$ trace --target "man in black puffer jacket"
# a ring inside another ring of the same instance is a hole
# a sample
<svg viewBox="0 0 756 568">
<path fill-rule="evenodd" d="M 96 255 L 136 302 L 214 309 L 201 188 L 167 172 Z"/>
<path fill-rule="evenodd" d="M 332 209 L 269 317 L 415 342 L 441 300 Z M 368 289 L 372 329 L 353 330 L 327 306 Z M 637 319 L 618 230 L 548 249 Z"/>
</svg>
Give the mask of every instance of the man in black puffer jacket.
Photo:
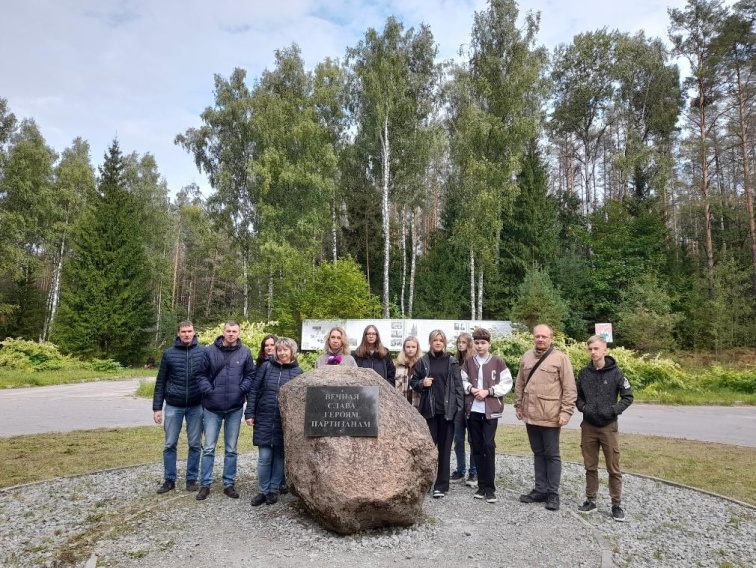
<svg viewBox="0 0 756 568">
<path fill-rule="evenodd" d="M 201 403 L 201 396 L 197 383 L 195 372 L 206 348 L 198 344 L 193 325 L 191 321 L 181 321 L 178 327 L 178 333 L 173 346 L 164 352 L 157 377 L 153 399 L 154 420 L 156 424 L 164 424 L 165 442 L 163 453 L 164 467 L 164 481 L 157 493 L 162 494 L 174 489 L 177 477 L 176 460 L 178 439 L 185 419 L 189 449 L 188 453 L 186 477 L 186 491 L 197 491 L 203 420 L 203 413 Z"/>
<path fill-rule="evenodd" d="M 615 521 L 625 521 L 625 516 L 621 504 L 622 477 L 619 466 L 620 456 L 617 417 L 634 402 L 631 385 L 612 357 L 606 355 L 607 347 L 606 340 L 600 336 L 592 336 L 587 342 L 591 362 L 579 372 L 577 386 L 577 409 L 584 414 L 581 426 L 581 446 L 586 472 L 586 500 L 578 511 L 589 513 L 596 510 L 596 499 L 599 485 L 598 480 L 599 447 L 603 448 L 609 479 L 609 487 L 612 504 L 612 515 Z"/>
<path fill-rule="evenodd" d="M 238 499 L 239 495 L 235 488 L 235 481 L 237 466 L 237 444 L 245 399 L 251 388 L 255 370 L 254 359 L 248 347 L 244 346 L 239 338 L 240 328 L 238 322 L 230 321 L 225 323 L 223 333 L 206 349 L 197 374 L 198 385 L 202 395 L 205 442 L 202 459 L 201 486 L 196 498 L 201 501 L 208 497 L 213 478 L 214 455 L 221 426 L 223 424 L 225 453 L 222 479 L 225 496 Z"/>
</svg>

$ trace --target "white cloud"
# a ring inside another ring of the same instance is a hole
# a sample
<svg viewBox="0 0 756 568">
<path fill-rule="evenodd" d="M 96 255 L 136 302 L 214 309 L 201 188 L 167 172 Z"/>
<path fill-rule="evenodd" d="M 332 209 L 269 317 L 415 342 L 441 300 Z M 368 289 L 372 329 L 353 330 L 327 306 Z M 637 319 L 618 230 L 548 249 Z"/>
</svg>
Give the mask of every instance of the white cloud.
<svg viewBox="0 0 756 568">
<path fill-rule="evenodd" d="M 153 152 L 172 192 L 193 180 L 206 187 L 204 177 L 198 173 L 190 156 L 172 144 L 176 134 L 200 123 L 199 113 L 212 102 L 213 74 L 229 75 L 236 66 L 246 68 L 251 79 L 274 62 L 273 50 L 298 42 L 309 68 L 326 57 L 343 58 L 345 49 L 360 40 L 369 26 L 381 30 L 387 17 L 393 14 L 408 27 L 428 23 L 439 46 L 439 59 L 455 57 L 460 45 L 468 42 L 474 11 L 484 9 L 486 0 L 394 0 L 358 2 L 354 0 L 287 0 L 273 3 L 266 0 L 187 0 L 5 0 L 0 21 L 0 44 L 6 56 L 0 59 L 0 97 L 7 98 L 12 111 L 20 117 L 34 117 L 48 141 L 59 152 L 78 135 L 90 141 L 95 162 L 100 162 L 107 146 L 117 132 L 124 152 Z M 684 0 L 638 0 L 619 4 L 602 0 L 530 0 L 520 3 L 521 16 L 529 10 L 542 12 L 540 41 L 550 48 L 561 42 L 569 42 L 576 33 L 605 27 L 632 32 L 645 28 L 647 36 L 666 36 L 667 6 L 683 7 Z"/>
</svg>

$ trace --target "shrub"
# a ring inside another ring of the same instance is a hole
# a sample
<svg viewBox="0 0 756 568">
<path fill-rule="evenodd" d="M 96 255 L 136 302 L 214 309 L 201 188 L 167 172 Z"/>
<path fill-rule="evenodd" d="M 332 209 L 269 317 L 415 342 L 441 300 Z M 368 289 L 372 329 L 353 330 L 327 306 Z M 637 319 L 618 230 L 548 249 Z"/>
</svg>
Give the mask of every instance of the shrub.
<svg viewBox="0 0 756 568">
<path fill-rule="evenodd" d="M 677 389 L 681 390 L 695 388 L 695 381 L 674 361 L 657 356 L 653 357 L 620 347 L 610 349 L 610 355 L 615 359 L 626 375 L 634 389 Z M 508 338 L 496 339 L 492 342 L 492 351 L 504 359 L 512 373 L 516 377 L 523 354 L 534 346 L 531 333 L 517 333 Z M 553 345 L 568 355 L 576 376 L 581 368 L 588 364 L 589 358 L 585 344 L 557 335 Z"/>
<path fill-rule="evenodd" d="M 756 394 L 756 372 L 752 371 L 743 371 L 725 370 L 720 367 L 715 365 L 705 372 L 700 379 L 700 385 L 704 388 L 711 390 L 724 389 L 741 393 Z"/>
<path fill-rule="evenodd" d="M 277 324 L 277 322 L 256 322 L 242 321 L 240 324 L 240 333 L 239 337 L 244 345 L 250 348 L 254 357 L 256 357 L 261 343 L 264 336 L 270 333 L 269 328 Z M 214 327 L 202 330 L 197 332 L 199 342 L 204 345 L 209 345 L 213 343 L 217 337 L 223 334 L 225 322 L 219 324 Z"/>
<path fill-rule="evenodd" d="M 67 369 L 89 369 L 100 372 L 115 372 L 121 370 L 122 366 L 117 361 L 95 359 L 88 361 L 82 361 L 69 355 L 63 355 L 53 343 L 47 342 L 37 342 L 19 339 L 8 338 L 0 343 L 0 368 L 33 372 L 56 371 Z"/>
</svg>

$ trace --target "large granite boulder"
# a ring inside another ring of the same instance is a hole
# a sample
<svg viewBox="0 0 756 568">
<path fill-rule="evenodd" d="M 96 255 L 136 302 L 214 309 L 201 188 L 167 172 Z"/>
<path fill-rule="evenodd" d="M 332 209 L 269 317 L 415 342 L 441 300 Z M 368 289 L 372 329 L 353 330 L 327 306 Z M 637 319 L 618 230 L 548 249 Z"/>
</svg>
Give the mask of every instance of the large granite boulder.
<svg viewBox="0 0 756 568">
<path fill-rule="evenodd" d="M 334 366 L 316 369 L 303 374 L 280 389 L 279 398 L 285 441 L 286 479 L 310 514 L 326 528 L 344 534 L 381 526 L 414 524 L 421 515 L 423 499 L 434 482 L 437 466 L 437 454 L 425 420 L 394 388 L 372 370 Z M 305 437 L 305 407 L 308 387 L 318 386 L 378 386 L 378 437 Z"/>
</svg>

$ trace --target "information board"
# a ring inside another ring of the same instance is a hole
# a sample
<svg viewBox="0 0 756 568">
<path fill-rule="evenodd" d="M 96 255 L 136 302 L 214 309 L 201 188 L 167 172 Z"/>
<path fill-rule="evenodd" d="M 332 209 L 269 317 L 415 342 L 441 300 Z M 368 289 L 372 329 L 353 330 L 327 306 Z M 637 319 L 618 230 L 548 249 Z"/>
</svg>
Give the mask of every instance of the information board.
<svg viewBox="0 0 756 568">
<path fill-rule="evenodd" d="M 509 337 L 512 333 L 512 321 L 480 320 L 475 321 L 467 320 L 398 319 L 346 319 L 344 320 L 304 320 L 302 324 L 301 347 L 302 351 L 323 351 L 325 346 L 326 335 L 332 327 L 341 327 L 345 330 L 352 350 L 360 344 L 364 330 L 369 325 L 374 325 L 378 330 L 383 345 L 392 352 L 401 351 L 404 339 L 408 336 L 418 337 L 421 349 L 425 351 L 429 349 L 428 337 L 431 330 L 442 329 L 448 338 L 447 348 L 453 350 L 459 334 L 465 332 L 471 333 L 476 327 L 483 327 L 489 330 L 493 337 Z"/>
</svg>

